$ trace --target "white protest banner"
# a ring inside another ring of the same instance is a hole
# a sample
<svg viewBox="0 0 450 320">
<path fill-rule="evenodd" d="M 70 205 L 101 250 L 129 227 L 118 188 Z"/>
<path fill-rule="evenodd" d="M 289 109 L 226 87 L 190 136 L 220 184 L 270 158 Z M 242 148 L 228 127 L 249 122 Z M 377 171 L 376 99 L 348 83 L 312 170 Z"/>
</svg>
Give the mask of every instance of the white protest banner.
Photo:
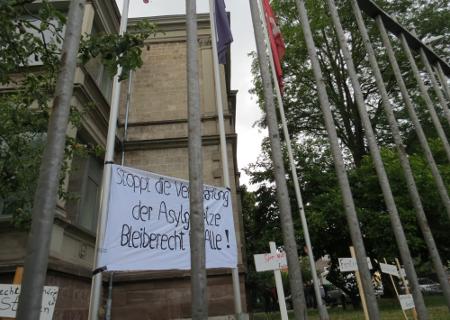
<svg viewBox="0 0 450 320">
<path fill-rule="evenodd" d="M 348 272 L 357 271 L 358 269 L 356 259 L 352 258 L 338 258 L 340 272 Z M 373 269 L 370 258 L 367 257 L 367 261 L 369 269 Z"/>
<path fill-rule="evenodd" d="M 268 271 L 280 270 L 286 268 L 287 268 L 287 261 L 285 252 L 278 252 L 274 253 L 254 254 L 255 267 L 257 272 Z"/>
<path fill-rule="evenodd" d="M 12 284 L 0 284 L 0 316 L 2 317 L 15 318 L 17 310 L 21 286 Z M 51 320 L 53 316 L 54 310 L 56 303 L 58 292 L 58 287 L 52 286 L 45 286 L 43 292 L 41 311 L 39 320 Z"/>
<path fill-rule="evenodd" d="M 101 251 L 99 265 L 111 271 L 130 270 L 158 270 L 179 269 L 186 270 L 190 269 L 190 247 L 189 234 L 190 230 L 189 193 L 189 183 L 183 180 L 155 174 L 123 166 L 113 165 L 107 223 L 104 241 Z M 231 194 L 228 189 L 204 185 L 204 209 L 206 264 L 206 268 L 235 268 L 237 264 L 237 251 L 232 211 Z"/>
<path fill-rule="evenodd" d="M 398 295 L 402 310 L 405 310 L 412 309 L 415 307 L 413 298 L 411 294 L 406 294 L 402 295 Z"/>
<path fill-rule="evenodd" d="M 380 267 L 382 272 L 388 274 L 398 277 L 399 277 L 399 273 L 397 267 L 394 265 L 382 263 L 380 263 Z"/>
</svg>

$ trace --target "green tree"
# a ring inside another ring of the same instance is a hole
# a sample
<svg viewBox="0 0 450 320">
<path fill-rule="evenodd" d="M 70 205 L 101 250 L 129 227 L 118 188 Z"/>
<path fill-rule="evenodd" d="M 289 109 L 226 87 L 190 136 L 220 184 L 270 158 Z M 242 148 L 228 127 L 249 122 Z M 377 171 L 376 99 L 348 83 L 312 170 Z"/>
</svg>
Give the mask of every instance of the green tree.
<svg viewBox="0 0 450 320">
<path fill-rule="evenodd" d="M 42 153 L 46 140 L 46 134 L 52 98 L 59 66 L 60 50 L 62 43 L 63 28 L 66 21 L 64 14 L 57 10 L 50 1 L 44 0 L 37 5 L 30 0 L 8 0 L 0 2 L 0 83 L 0 163 L 0 213 L 13 214 L 13 224 L 19 227 L 28 227 L 32 203 Z M 146 38 L 155 31 L 154 26 L 148 23 L 143 23 L 138 26 L 139 33 L 127 33 L 122 36 L 115 34 L 100 34 L 93 36 L 84 35 L 80 48 L 80 64 L 86 63 L 90 59 L 98 56 L 113 76 L 120 64 L 123 68 L 121 79 L 125 79 L 129 70 L 142 66 L 140 54 Z M 66 160 L 72 157 L 74 153 L 99 152 L 98 146 L 84 145 L 68 136 L 66 150 Z M 71 124 L 79 127 L 83 111 L 72 107 L 71 114 Z"/>
<path fill-rule="evenodd" d="M 349 256 L 350 239 L 342 202 L 341 194 L 336 178 L 330 152 L 323 140 L 308 139 L 295 146 L 295 160 L 301 186 L 306 215 L 308 221 L 315 257 L 318 258 L 328 253 L 331 259 L 331 268 L 327 279 L 344 290 L 352 297 L 357 296 L 357 288 L 353 285 L 348 286 L 349 281 L 338 270 L 337 258 Z M 349 177 L 366 248 L 369 256 L 379 261 L 385 258 L 391 261 L 398 256 L 394 237 L 391 230 L 389 218 L 370 156 L 364 156 L 359 167 L 349 167 Z M 268 240 L 281 238 L 281 233 L 278 226 L 278 216 L 274 186 L 271 182 L 270 154 L 265 150 L 258 161 L 248 171 L 252 178 L 252 183 L 263 183 L 251 196 L 255 205 L 251 207 L 243 207 L 245 218 L 246 239 L 252 239 L 251 244 L 247 245 L 249 260 L 253 253 L 265 252 Z M 384 147 L 381 152 L 408 240 L 412 255 L 416 260 L 417 271 L 424 275 L 432 272 L 428 256 L 428 252 L 415 219 L 415 213 L 410 201 L 400 164 L 395 149 Z M 420 154 L 412 154 L 410 160 L 425 210 L 443 261 L 450 260 L 449 250 L 450 244 L 446 231 L 450 226 L 435 188 L 433 180 L 425 158 Z M 298 212 L 294 209 L 293 214 L 295 222 L 296 237 L 299 248 L 303 248 L 304 242 L 303 234 L 298 217 Z M 446 183 L 450 183 L 449 165 L 442 165 L 441 170 Z M 296 205 L 293 184 L 290 188 L 291 201 Z M 433 146 L 440 149 L 440 143 L 434 142 Z M 443 150 L 435 148 L 435 153 L 439 154 Z M 300 251 L 302 255 L 306 258 L 304 252 Z"/>
<path fill-rule="evenodd" d="M 344 60 L 338 44 L 334 28 L 325 2 L 308 0 L 306 2 L 319 60 L 327 87 L 327 91 L 332 108 L 338 136 L 347 154 L 347 161 L 357 166 L 368 152 L 361 123 L 354 99 Z M 285 86 L 283 101 L 290 134 L 295 138 L 308 136 L 315 137 L 322 137 L 326 136 L 314 78 L 312 72 L 305 42 L 293 2 L 274 0 L 271 4 L 277 13 L 280 26 L 286 45 L 286 53 L 283 63 Z M 428 1 L 412 0 L 400 1 L 376 1 L 384 10 L 392 14 L 404 25 L 410 28 L 414 26 L 419 38 L 425 40 L 434 39 L 433 48 L 444 57 L 448 56 L 449 50 L 445 44 L 450 42 L 450 28 L 448 23 L 450 16 L 450 9 L 447 1 L 435 1 L 431 6 Z M 349 1 L 337 1 L 342 22 L 347 32 L 348 42 L 356 68 L 359 74 L 363 95 L 367 104 L 370 118 L 380 144 L 393 144 L 376 85 L 367 60 L 365 51 Z M 373 20 L 365 16 L 367 25 L 374 47 L 379 53 L 378 60 L 398 118 L 402 126 L 405 137 L 415 137 L 402 103 L 391 68 L 384 54 L 383 47 Z M 418 88 L 412 75 L 408 73 L 410 69 L 398 41 L 394 41 L 400 63 L 404 67 L 408 88 L 417 105 L 422 106 L 423 102 L 418 94 Z M 252 92 L 258 95 L 260 106 L 262 101 L 261 83 L 255 59 L 252 71 L 254 75 L 254 87 Z M 421 112 L 422 119 L 429 123 L 427 115 Z M 265 126 L 263 118 L 259 125 Z M 429 134 L 436 135 L 432 129 Z"/>
</svg>

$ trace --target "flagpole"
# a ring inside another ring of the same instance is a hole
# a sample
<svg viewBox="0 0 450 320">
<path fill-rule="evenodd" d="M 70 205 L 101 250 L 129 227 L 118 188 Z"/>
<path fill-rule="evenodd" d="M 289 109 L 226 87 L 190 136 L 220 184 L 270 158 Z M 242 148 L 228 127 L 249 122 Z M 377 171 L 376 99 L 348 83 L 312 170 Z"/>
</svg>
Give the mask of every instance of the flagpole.
<svg viewBox="0 0 450 320">
<path fill-rule="evenodd" d="M 264 104 L 266 112 L 266 118 L 269 134 L 271 149 L 271 156 L 273 164 L 273 171 L 276 184 L 276 189 L 284 247 L 286 254 L 289 271 L 289 278 L 292 295 L 295 319 L 298 320 L 305 320 L 308 318 L 301 270 L 300 270 L 295 233 L 291 210 L 290 200 L 287 186 L 279 132 L 277 117 L 274 100 L 272 82 L 270 74 L 268 58 L 265 51 L 265 46 L 262 25 L 259 12 L 258 5 L 256 0 L 249 0 L 260 70 L 263 87 L 264 99 Z"/>
<path fill-rule="evenodd" d="M 304 234 L 311 271 L 316 299 L 320 318 L 322 320 L 328 320 L 329 316 L 325 305 L 323 302 L 320 291 L 319 280 L 317 274 L 311 241 L 302 198 L 298 179 L 297 170 L 295 164 L 290 137 L 287 125 L 280 87 L 277 77 L 274 62 L 272 48 L 269 39 L 267 22 L 264 15 L 265 15 L 261 0 L 257 0 L 259 5 L 261 18 L 263 22 L 263 30 L 268 49 L 270 64 L 274 83 L 279 85 L 274 85 L 277 98 L 278 105 L 280 112 L 281 121 L 287 149 L 290 166 L 297 202 L 298 208 L 300 215 L 302 227 Z"/>
<path fill-rule="evenodd" d="M 217 33 L 215 20 L 214 16 L 215 10 L 214 0 L 209 0 L 210 10 L 210 19 L 212 40 L 213 58 L 215 93 L 218 118 L 220 142 L 222 165 L 223 182 L 226 188 L 230 188 L 229 170 L 225 129 L 223 111 L 223 103 L 221 87 L 220 72 L 217 44 Z M 242 308 L 238 267 L 232 269 L 232 278 L 234 298 L 235 313 L 238 319 L 242 319 Z"/>
<path fill-rule="evenodd" d="M 125 156 L 125 143 L 127 142 L 128 128 L 129 112 L 131 101 L 132 80 L 134 74 L 132 70 L 130 70 L 129 74 L 126 101 L 126 107 L 125 118 L 123 138 L 121 145 L 122 150 L 121 161 L 121 165 L 124 166 Z M 108 296 L 106 306 L 105 316 L 105 320 L 111 320 L 112 304 L 112 294 L 113 290 L 114 272 L 111 272 L 110 274 L 108 290 Z"/>
<path fill-rule="evenodd" d="M 99 261 L 99 254 L 102 249 L 107 218 L 108 203 L 110 190 L 111 172 L 111 166 L 114 162 L 114 150 L 116 134 L 119 105 L 120 91 L 119 77 L 122 72 L 122 68 L 119 64 L 116 74 L 113 79 L 112 98 L 111 104 L 107 138 L 105 158 L 102 181 L 102 188 L 98 221 L 97 228 L 97 233 L 95 249 L 94 266 L 94 274 L 92 280 L 88 320 L 94 320 L 98 319 L 98 314 L 100 303 L 102 280 L 102 273 L 98 271 L 102 266 L 98 265 Z M 124 0 L 122 13 L 119 31 L 119 35 L 123 35 L 127 28 L 129 4 L 129 0 Z"/>
</svg>

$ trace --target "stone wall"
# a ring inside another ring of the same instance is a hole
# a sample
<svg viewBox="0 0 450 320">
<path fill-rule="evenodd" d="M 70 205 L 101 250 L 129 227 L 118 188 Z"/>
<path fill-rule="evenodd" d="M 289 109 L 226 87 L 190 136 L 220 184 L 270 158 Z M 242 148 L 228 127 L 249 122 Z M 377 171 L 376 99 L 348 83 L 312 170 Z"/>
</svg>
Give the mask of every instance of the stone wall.
<svg viewBox="0 0 450 320">
<path fill-rule="evenodd" d="M 47 278 L 46 285 L 59 287 L 58 296 L 53 320 L 84 320 L 88 318 L 88 310 L 90 294 L 91 284 L 90 278 L 76 276 L 54 271 L 49 271 Z"/>
<path fill-rule="evenodd" d="M 138 320 L 151 319 L 176 319 L 189 318 L 191 313 L 191 301 L 190 280 L 187 272 L 183 275 L 177 272 L 179 275 L 159 275 L 149 276 L 147 281 L 142 278 L 138 281 L 128 281 L 124 282 L 120 281 L 114 285 L 113 298 L 113 308 L 112 317 L 116 319 Z M 229 315 L 234 313 L 233 294 L 231 283 L 231 275 L 218 274 L 208 276 L 208 300 L 209 316 Z M 243 279 L 241 279 L 241 288 L 244 288 Z"/>
</svg>

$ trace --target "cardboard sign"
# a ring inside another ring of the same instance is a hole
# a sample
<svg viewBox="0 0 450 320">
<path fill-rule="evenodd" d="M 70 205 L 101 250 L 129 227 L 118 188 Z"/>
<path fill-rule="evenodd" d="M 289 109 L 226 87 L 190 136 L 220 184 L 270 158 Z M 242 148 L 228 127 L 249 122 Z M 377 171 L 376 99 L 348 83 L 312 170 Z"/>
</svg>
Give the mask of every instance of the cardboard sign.
<svg viewBox="0 0 450 320">
<path fill-rule="evenodd" d="M 15 318 L 17 310 L 21 286 L 12 284 L 0 284 L 0 316 L 2 317 Z M 58 292 L 58 287 L 50 286 L 45 286 L 43 291 L 42 304 L 40 316 L 40 320 L 51 320 L 53 316 L 54 310 L 56 303 Z"/>
<path fill-rule="evenodd" d="M 270 271 L 279 270 L 287 268 L 287 261 L 285 252 L 278 252 L 276 253 L 272 253 L 256 254 L 254 255 L 255 267 L 257 272 Z"/>
<path fill-rule="evenodd" d="M 340 272 L 348 272 L 357 271 L 358 269 L 356 259 L 352 258 L 338 258 Z M 373 268 L 371 263 L 370 258 L 367 257 L 367 261 L 369 269 L 371 269 Z"/>
<path fill-rule="evenodd" d="M 400 275 L 397 268 L 397 266 L 383 263 L 380 263 L 380 267 L 382 272 L 388 274 L 398 277 L 403 276 L 401 277 L 406 277 L 406 273 L 404 268 L 401 268 L 400 271 Z"/>
<path fill-rule="evenodd" d="M 111 187 L 105 236 L 99 260 L 99 266 L 105 266 L 108 271 L 190 269 L 190 236 L 189 183 L 184 180 L 169 177 L 117 165 L 112 165 Z M 206 268 L 235 268 L 237 264 L 237 251 L 232 209 L 231 193 L 228 189 L 204 185 L 203 191 L 206 261 Z"/>
<path fill-rule="evenodd" d="M 412 309 L 415 307 L 413 298 L 411 294 L 406 294 L 402 295 L 398 295 L 402 310 L 405 310 Z"/>
<path fill-rule="evenodd" d="M 382 272 L 388 274 L 398 277 L 399 277 L 399 273 L 397 267 L 394 265 L 382 263 L 380 263 L 380 267 Z"/>
</svg>

